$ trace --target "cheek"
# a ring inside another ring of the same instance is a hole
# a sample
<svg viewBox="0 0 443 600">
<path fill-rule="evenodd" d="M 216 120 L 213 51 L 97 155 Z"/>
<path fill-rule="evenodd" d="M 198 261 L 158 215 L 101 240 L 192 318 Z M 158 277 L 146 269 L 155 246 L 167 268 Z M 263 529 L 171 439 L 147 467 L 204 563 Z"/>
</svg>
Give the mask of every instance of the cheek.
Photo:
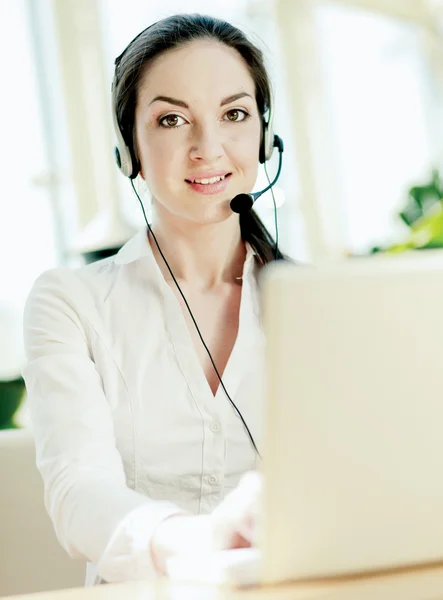
<svg viewBox="0 0 443 600">
<path fill-rule="evenodd" d="M 170 177 L 171 173 L 177 171 L 180 160 L 181 153 L 179 151 L 180 146 L 177 142 L 173 140 L 171 135 L 165 135 L 162 131 L 163 135 L 156 135 L 155 133 L 146 137 L 140 141 L 139 146 L 140 157 L 146 181 L 152 190 L 161 188 L 165 181 Z"/>
<path fill-rule="evenodd" d="M 166 157 L 170 156 L 171 152 L 173 152 L 174 146 L 167 138 L 168 136 L 152 134 L 152 135 L 146 136 L 142 147 L 144 159 L 152 165 L 155 164 L 162 164 Z"/>
<path fill-rule="evenodd" d="M 243 128 L 239 128 L 239 130 L 232 133 L 229 144 L 231 157 L 235 157 L 235 159 L 245 167 L 255 166 L 258 159 L 261 136 L 261 132 L 256 123 L 254 123 Z"/>
</svg>

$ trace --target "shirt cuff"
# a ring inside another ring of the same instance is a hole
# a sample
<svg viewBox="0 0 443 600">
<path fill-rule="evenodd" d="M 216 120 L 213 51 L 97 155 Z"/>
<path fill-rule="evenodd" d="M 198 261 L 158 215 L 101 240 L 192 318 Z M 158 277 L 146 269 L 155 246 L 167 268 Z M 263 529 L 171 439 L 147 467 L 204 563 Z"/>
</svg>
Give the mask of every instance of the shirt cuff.
<svg viewBox="0 0 443 600">
<path fill-rule="evenodd" d="M 150 502 L 135 509 L 127 515 L 119 525 L 114 533 L 97 565 L 97 572 L 101 579 L 109 583 L 154 578 L 158 576 L 151 553 L 151 540 L 158 525 L 164 520 L 173 515 L 187 514 L 184 510 L 170 502 Z"/>
</svg>

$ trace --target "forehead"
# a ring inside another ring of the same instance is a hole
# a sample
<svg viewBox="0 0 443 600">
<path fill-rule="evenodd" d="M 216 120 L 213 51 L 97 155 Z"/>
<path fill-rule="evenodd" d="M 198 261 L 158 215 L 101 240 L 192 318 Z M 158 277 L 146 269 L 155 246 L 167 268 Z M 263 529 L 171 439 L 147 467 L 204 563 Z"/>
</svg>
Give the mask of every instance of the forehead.
<svg viewBox="0 0 443 600">
<path fill-rule="evenodd" d="M 179 48 L 167 51 L 155 59 L 146 70 L 141 80 L 138 95 L 139 101 L 144 104 L 157 95 L 165 95 L 180 99 L 190 104 L 204 101 L 209 102 L 213 100 L 219 103 L 220 99 L 239 92 L 246 92 L 255 98 L 255 84 L 246 64 L 240 54 L 234 49 L 215 41 L 205 40 L 199 40 L 187 44 Z"/>
</svg>

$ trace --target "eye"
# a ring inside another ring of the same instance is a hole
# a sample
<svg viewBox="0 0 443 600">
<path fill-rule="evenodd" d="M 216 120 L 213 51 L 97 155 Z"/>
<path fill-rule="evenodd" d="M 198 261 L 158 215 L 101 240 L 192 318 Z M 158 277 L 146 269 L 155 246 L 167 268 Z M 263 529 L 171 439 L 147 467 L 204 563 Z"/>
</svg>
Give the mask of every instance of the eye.
<svg viewBox="0 0 443 600">
<path fill-rule="evenodd" d="M 177 128 L 182 125 L 186 122 L 183 118 L 176 114 L 170 114 L 161 118 L 159 121 L 160 126 L 166 128 Z"/>
<path fill-rule="evenodd" d="M 245 111 L 241 109 L 232 109 L 228 111 L 227 111 L 225 115 L 229 121 L 234 122 L 239 122 L 244 120 L 249 117 L 249 114 Z"/>
</svg>

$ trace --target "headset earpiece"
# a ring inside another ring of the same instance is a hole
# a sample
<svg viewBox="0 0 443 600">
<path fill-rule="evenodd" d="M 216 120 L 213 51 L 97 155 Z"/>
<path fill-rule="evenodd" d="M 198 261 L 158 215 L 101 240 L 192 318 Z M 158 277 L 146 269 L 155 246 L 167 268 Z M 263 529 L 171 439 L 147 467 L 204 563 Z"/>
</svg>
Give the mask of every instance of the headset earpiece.
<svg viewBox="0 0 443 600">
<path fill-rule="evenodd" d="M 139 171 L 138 163 L 133 156 L 130 149 L 125 142 L 120 127 L 118 123 L 116 101 L 115 91 L 116 85 L 116 78 L 114 75 L 114 78 L 111 89 L 112 93 L 112 114 L 114 129 L 117 140 L 117 144 L 114 149 L 114 154 L 116 163 L 123 175 L 133 180 L 138 175 Z"/>
<path fill-rule="evenodd" d="M 273 154 L 273 150 L 275 146 L 274 142 L 273 119 L 273 109 L 272 96 L 269 101 L 268 116 L 267 120 L 263 115 L 262 124 L 262 141 L 260 146 L 259 157 L 259 162 L 262 164 L 269 160 Z"/>
</svg>

